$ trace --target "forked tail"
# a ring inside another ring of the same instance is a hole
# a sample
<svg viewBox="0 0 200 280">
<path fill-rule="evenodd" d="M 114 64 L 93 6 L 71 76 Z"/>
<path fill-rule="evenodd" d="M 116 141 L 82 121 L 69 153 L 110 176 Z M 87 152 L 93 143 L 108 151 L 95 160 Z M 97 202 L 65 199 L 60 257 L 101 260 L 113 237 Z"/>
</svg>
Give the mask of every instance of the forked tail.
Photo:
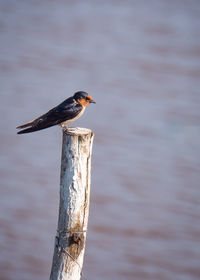
<svg viewBox="0 0 200 280">
<path fill-rule="evenodd" d="M 30 122 L 24 124 L 17 127 L 15 128 L 20 129 L 25 128 L 31 126 L 32 126 L 32 125 L 34 121 L 30 121 Z"/>
</svg>

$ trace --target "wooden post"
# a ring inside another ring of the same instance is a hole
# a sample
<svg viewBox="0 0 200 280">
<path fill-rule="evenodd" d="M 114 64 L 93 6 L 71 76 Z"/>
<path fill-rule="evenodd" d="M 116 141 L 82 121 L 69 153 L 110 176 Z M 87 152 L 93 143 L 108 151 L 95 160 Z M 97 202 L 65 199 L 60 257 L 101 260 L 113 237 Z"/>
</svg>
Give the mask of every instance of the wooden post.
<svg viewBox="0 0 200 280">
<path fill-rule="evenodd" d="M 69 128 L 63 130 L 62 158 L 61 163 L 60 192 L 60 202 L 59 209 L 58 228 L 55 243 L 53 260 L 50 278 L 50 280 L 79 280 L 81 276 L 84 255 L 89 209 L 91 166 L 91 157 L 93 138 L 92 130 L 80 128 Z"/>
</svg>

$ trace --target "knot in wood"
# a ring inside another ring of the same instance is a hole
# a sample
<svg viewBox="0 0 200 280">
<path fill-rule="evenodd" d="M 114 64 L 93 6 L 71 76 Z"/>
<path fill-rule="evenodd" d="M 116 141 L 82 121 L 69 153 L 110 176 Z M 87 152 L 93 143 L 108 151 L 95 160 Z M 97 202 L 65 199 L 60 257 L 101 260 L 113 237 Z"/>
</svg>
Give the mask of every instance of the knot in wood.
<svg viewBox="0 0 200 280">
<path fill-rule="evenodd" d="M 79 233 L 73 233 L 72 238 L 74 242 L 74 243 L 79 244 L 80 244 L 81 240 L 81 234 Z"/>
</svg>

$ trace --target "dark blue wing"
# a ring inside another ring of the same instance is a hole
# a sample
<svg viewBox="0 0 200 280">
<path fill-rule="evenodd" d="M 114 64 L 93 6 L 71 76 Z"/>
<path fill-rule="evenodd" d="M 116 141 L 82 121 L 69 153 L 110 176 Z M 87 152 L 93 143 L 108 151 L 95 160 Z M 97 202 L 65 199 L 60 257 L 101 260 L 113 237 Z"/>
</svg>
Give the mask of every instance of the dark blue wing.
<svg viewBox="0 0 200 280">
<path fill-rule="evenodd" d="M 33 121 L 18 127 L 19 128 L 21 128 L 28 127 L 28 128 L 18 132 L 18 134 L 28 133 L 31 132 L 40 130 L 59 124 L 68 120 L 73 119 L 82 111 L 83 107 L 79 104 L 72 98 L 68 98 L 63 102 L 59 105 L 47 112 L 47 113 L 42 115 L 38 118 Z"/>
</svg>

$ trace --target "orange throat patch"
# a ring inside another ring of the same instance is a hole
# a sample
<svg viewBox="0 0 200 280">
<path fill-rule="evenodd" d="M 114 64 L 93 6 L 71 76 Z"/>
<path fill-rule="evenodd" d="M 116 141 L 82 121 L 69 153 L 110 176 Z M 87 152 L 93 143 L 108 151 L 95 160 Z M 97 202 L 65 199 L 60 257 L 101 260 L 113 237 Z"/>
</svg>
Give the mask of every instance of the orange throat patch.
<svg viewBox="0 0 200 280">
<path fill-rule="evenodd" d="M 78 101 L 77 99 L 78 103 L 82 105 L 83 106 L 87 106 L 90 102 L 84 99 L 78 99 Z"/>
</svg>

